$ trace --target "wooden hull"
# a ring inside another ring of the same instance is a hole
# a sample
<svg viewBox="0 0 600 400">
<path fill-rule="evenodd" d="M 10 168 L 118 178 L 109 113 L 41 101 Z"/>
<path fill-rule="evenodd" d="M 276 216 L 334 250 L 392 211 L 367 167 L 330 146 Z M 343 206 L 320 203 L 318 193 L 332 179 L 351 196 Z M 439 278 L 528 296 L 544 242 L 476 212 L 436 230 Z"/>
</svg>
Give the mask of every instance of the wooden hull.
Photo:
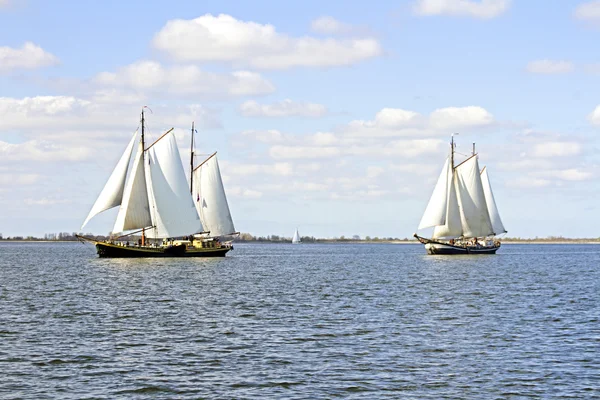
<svg viewBox="0 0 600 400">
<path fill-rule="evenodd" d="M 188 248 L 184 245 L 179 245 L 159 247 L 152 247 L 146 246 L 142 247 L 124 246 L 109 243 L 97 242 L 95 244 L 99 257 L 104 258 L 163 258 L 186 257 L 224 257 L 228 251 L 232 250 L 234 247 L 192 248 Z"/>
<path fill-rule="evenodd" d="M 424 244 L 427 254 L 434 255 L 486 255 L 495 254 L 500 247 L 500 243 L 490 246 L 460 246 L 420 237 L 421 236 L 414 235 L 420 242 Z"/>
</svg>

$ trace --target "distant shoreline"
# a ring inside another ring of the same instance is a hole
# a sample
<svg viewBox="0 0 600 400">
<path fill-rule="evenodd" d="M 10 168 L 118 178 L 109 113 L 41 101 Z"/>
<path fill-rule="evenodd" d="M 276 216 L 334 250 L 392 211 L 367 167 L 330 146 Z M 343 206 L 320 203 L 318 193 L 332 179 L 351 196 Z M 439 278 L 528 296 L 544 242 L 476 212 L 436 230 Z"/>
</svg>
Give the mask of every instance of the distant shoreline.
<svg viewBox="0 0 600 400">
<path fill-rule="evenodd" d="M 600 244 L 600 240 L 580 239 L 554 240 L 525 239 L 523 240 L 517 240 L 501 241 L 502 245 L 524 244 L 539 245 L 550 244 L 554 245 L 559 244 L 565 245 L 572 244 L 587 244 L 589 245 Z M 358 240 L 347 240 L 321 239 L 315 241 L 299 243 L 302 244 L 389 244 L 412 245 L 419 245 L 420 243 L 415 240 L 380 240 L 376 241 Z M 12 239 L 2 239 L 0 243 L 74 243 L 78 240 L 40 240 Z M 291 241 L 234 241 L 235 244 L 291 244 Z"/>
</svg>

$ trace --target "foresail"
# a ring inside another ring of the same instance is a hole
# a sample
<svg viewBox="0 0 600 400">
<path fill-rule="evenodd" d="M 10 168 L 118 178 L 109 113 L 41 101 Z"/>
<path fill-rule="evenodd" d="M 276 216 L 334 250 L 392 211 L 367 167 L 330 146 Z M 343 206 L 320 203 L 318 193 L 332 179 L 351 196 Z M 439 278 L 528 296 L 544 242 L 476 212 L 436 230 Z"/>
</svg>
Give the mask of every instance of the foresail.
<svg viewBox="0 0 600 400">
<path fill-rule="evenodd" d="M 445 224 L 434 227 L 433 238 L 457 238 L 463 235 L 463 230 L 456 192 L 456 173 L 449 167 L 447 181 L 448 185 L 447 190 L 447 198 L 446 219 Z"/>
<path fill-rule="evenodd" d="M 133 163 L 132 170 L 123 195 L 123 200 L 113 229 L 113 233 L 118 233 L 130 230 L 145 228 L 152 225 L 148 197 L 143 156 L 143 149 L 141 143 L 140 144 Z"/>
<path fill-rule="evenodd" d="M 219 166 L 216 154 L 214 154 L 193 171 L 193 198 L 197 212 L 201 219 L 204 230 L 210 232 L 210 236 L 220 236 L 232 234 L 235 230 L 222 180 Z"/>
<path fill-rule="evenodd" d="M 434 226 L 444 225 L 446 221 L 448 185 L 448 178 L 453 176 L 450 171 L 449 159 L 446 159 L 446 161 L 438 179 L 428 204 L 417 229 L 422 229 Z"/>
<path fill-rule="evenodd" d="M 494 234 L 486 202 L 477 159 L 477 156 L 474 155 L 455 168 L 456 176 L 456 190 L 460 211 L 463 233 L 464 237 L 470 238 L 475 237 L 484 237 Z"/>
<path fill-rule="evenodd" d="M 149 197 L 150 211 L 154 228 L 145 232 L 148 238 L 165 238 L 189 235 L 203 230 L 192 200 L 174 135 L 169 133 L 147 150 L 146 173 Z"/>
<path fill-rule="evenodd" d="M 120 205 L 122 200 L 125 183 L 126 182 L 127 172 L 137 134 L 136 132 L 129 143 L 116 166 L 110 176 L 88 215 L 81 227 L 82 230 L 89 221 L 96 215 L 106 210 Z"/>
<path fill-rule="evenodd" d="M 501 220 L 494 197 L 486 168 L 484 168 L 481 173 L 481 178 L 485 197 L 488 211 L 490 217 L 493 230 L 496 235 L 502 234 L 507 232 Z"/>
</svg>

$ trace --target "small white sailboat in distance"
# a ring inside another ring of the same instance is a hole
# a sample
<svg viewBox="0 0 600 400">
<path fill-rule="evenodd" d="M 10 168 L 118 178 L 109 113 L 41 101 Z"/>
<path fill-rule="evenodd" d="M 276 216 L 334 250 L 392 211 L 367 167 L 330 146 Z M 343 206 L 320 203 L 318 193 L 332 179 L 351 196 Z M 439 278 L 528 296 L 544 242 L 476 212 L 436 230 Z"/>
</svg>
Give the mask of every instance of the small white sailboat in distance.
<svg viewBox="0 0 600 400">
<path fill-rule="evenodd" d="M 424 245 L 428 254 L 494 254 L 501 245 L 499 240 L 495 236 L 506 232 L 501 220 L 495 201 L 486 168 L 479 169 L 478 159 L 474 143 L 472 155 L 462 162 L 455 166 L 454 162 L 455 144 L 452 136 L 450 154 L 445 163 L 419 225 L 418 229 L 434 228 L 431 239 L 413 234 Z"/>
<path fill-rule="evenodd" d="M 301 243 L 301 240 L 298 229 L 296 228 L 294 235 L 292 239 L 292 243 L 294 244 Z"/>
</svg>

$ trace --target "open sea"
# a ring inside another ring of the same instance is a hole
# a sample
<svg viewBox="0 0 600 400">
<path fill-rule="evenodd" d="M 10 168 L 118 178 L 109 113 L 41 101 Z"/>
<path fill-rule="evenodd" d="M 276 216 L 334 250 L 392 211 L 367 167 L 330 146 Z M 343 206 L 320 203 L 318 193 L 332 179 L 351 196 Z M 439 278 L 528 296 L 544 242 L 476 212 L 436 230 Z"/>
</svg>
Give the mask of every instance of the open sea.
<svg viewBox="0 0 600 400">
<path fill-rule="evenodd" d="M 93 246 L 76 243 L 1 243 L 0 248 L 0 398 L 5 399 L 331 399 L 411 399 L 600 398 L 600 245 L 503 245 L 496 256 L 427 256 L 422 245 L 366 244 L 239 244 L 223 259 L 98 259 Z"/>
</svg>

